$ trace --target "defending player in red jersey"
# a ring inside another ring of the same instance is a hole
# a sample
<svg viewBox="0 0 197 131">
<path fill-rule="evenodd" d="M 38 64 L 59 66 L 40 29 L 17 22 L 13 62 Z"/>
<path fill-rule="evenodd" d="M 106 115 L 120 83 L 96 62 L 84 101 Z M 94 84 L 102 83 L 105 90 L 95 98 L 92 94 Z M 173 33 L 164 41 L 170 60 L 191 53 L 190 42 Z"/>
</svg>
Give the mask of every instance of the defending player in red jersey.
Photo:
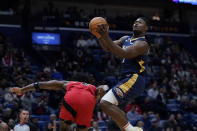
<svg viewBox="0 0 197 131">
<path fill-rule="evenodd" d="M 93 113 L 94 108 L 96 103 L 96 99 L 100 99 L 105 93 L 106 87 L 107 89 L 106 85 L 102 85 L 96 88 L 95 86 L 84 82 L 89 82 L 90 82 L 90 80 L 89 76 L 82 74 L 78 74 L 75 76 L 75 80 L 79 80 L 83 81 L 83 82 L 73 81 L 58 81 L 54 80 L 43 82 L 37 82 L 26 86 L 21 88 L 17 87 L 12 88 L 11 87 L 10 92 L 14 92 L 20 95 L 28 91 L 43 89 L 52 90 L 65 90 L 66 92 L 64 98 L 63 104 L 62 104 L 59 117 L 60 119 L 60 131 L 69 131 L 70 127 L 71 124 L 75 122 L 77 125 L 78 131 L 87 131 L 90 126 L 91 120 Z"/>
</svg>

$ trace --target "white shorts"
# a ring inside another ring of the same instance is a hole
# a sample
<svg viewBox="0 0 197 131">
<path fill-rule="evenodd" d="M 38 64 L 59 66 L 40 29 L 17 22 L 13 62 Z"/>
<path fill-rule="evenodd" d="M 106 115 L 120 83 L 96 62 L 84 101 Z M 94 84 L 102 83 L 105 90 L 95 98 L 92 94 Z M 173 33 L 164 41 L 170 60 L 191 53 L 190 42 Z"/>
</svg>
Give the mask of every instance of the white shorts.
<svg viewBox="0 0 197 131">
<path fill-rule="evenodd" d="M 118 102 L 112 91 L 112 89 L 110 89 L 101 99 L 101 101 L 104 100 L 109 102 L 115 105 L 118 105 Z"/>
</svg>

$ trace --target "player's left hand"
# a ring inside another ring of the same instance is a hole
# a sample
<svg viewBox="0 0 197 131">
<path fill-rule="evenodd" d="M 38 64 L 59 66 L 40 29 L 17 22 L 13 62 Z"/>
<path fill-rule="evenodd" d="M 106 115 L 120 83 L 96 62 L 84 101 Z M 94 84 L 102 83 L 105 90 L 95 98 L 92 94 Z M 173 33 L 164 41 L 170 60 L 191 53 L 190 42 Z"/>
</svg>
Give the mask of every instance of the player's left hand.
<svg viewBox="0 0 197 131">
<path fill-rule="evenodd" d="M 10 88 L 9 91 L 11 93 L 16 93 L 18 95 L 22 95 L 23 93 L 21 88 L 17 87 L 12 87 L 14 88 Z"/>
<path fill-rule="evenodd" d="M 97 29 L 96 32 L 98 32 L 101 36 L 101 37 L 105 35 L 108 35 L 109 30 L 109 26 L 106 24 L 99 24 L 101 25 L 97 25 Z"/>
</svg>

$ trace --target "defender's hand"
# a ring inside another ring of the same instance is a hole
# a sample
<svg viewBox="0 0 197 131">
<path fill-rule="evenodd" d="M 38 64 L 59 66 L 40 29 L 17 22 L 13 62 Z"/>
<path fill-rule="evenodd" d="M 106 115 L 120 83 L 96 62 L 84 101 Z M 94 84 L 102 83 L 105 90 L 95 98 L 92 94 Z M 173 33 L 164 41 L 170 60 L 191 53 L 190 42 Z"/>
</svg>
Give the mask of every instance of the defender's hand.
<svg viewBox="0 0 197 131">
<path fill-rule="evenodd" d="M 18 95 L 22 95 L 23 94 L 22 90 L 23 89 L 18 87 L 14 87 L 8 90 L 10 91 L 8 92 L 12 93 L 16 93 Z"/>
</svg>

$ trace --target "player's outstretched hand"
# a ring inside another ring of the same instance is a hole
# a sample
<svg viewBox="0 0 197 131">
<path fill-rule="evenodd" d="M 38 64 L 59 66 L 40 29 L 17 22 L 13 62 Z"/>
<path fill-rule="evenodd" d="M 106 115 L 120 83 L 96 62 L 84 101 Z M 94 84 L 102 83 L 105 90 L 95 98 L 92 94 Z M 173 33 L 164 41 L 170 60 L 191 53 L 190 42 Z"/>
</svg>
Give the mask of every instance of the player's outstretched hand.
<svg viewBox="0 0 197 131">
<path fill-rule="evenodd" d="M 101 36 L 101 37 L 108 34 L 109 28 L 110 27 L 106 24 L 99 24 L 101 25 L 97 25 L 97 29 L 96 30 Z"/>
<path fill-rule="evenodd" d="M 17 87 L 12 87 L 14 88 L 10 88 L 9 91 L 11 93 L 16 93 L 18 95 L 22 95 L 23 93 L 21 88 Z"/>
</svg>

